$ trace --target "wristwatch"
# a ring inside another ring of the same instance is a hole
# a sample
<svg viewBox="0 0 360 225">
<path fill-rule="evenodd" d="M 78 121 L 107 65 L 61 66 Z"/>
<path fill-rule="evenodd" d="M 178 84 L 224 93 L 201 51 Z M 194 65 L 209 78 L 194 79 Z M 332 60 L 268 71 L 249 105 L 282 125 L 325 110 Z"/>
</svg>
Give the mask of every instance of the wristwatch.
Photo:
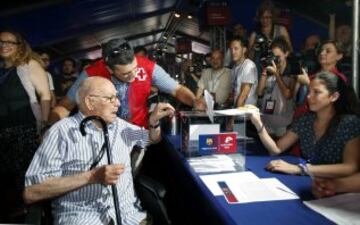
<svg viewBox="0 0 360 225">
<path fill-rule="evenodd" d="M 301 173 L 300 175 L 305 176 L 309 175 L 310 177 L 310 172 L 307 166 L 307 162 L 303 159 L 300 159 L 299 163 L 298 164 L 299 169 L 300 167 Z"/>
<path fill-rule="evenodd" d="M 300 175 L 302 176 L 306 176 L 307 175 L 306 170 L 306 165 L 299 163 L 298 166 L 299 167 L 301 171 Z"/>
</svg>

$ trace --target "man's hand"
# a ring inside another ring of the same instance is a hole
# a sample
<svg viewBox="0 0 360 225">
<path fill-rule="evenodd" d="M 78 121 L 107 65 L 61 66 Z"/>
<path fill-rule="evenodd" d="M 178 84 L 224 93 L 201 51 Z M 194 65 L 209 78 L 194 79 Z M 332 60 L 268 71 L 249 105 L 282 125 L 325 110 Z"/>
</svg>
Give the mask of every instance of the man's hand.
<svg viewBox="0 0 360 225">
<path fill-rule="evenodd" d="M 94 168 L 92 171 L 90 181 L 93 184 L 98 183 L 106 185 L 113 185 L 117 183 L 119 177 L 124 171 L 124 165 L 122 164 L 113 164 L 111 165 L 106 165 L 99 167 Z"/>
<path fill-rule="evenodd" d="M 205 100 L 203 98 L 199 98 L 194 100 L 193 108 L 194 110 L 205 111 L 207 108 Z"/>
<path fill-rule="evenodd" d="M 272 172 L 280 172 L 290 174 L 300 174 L 301 172 L 300 168 L 296 165 L 288 163 L 282 160 L 271 160 L 266 167 L 266 169 Z"/>
</svg>

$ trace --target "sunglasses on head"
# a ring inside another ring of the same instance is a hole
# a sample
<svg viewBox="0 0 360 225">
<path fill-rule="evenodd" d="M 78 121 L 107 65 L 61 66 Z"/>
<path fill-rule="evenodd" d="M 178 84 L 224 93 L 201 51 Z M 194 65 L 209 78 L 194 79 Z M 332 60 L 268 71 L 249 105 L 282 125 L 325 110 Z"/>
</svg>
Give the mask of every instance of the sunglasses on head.
<svg viewBox="0 0 360 225">
<path fill-rule="evenodd" d="M 127 51 L 131 49 L 130 45 L 126 42 L 120 45 L 116 48 L 114 48 L 111 52 L 109 56 L 113 58 L 117 57 L 120 54 L 125 51 Z"/>
</svg>

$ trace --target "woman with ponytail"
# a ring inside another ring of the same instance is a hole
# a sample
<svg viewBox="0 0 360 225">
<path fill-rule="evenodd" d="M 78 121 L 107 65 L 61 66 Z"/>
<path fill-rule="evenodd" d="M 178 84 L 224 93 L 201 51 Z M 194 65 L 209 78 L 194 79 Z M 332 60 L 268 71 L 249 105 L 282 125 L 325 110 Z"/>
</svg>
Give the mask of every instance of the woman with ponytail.
<svg viewBox="0 0 360 225">
<path fill-rule="evenodd" d="M 304 114 L 294 121 L 289 129 L 280 139 L 275 142 L 269 135 L 264 127 L 259 115 L 256 113 L 252 115 L 251 120 L 258 130 L 259 135 L 262 142 L 271 155 L 276 155 L 282 153 L 298 141 L 300 142 L 301 151 L 301 155 L 306 161 L 299 161 L 299 164 L 291 164 L 281 160 L 273 160 L 266 167 L 271 171 L 292 174 L 299 174 L 331 178 L 347 176 L 354 173 L 359 170 L 360 154 L 360 115 L 359 102 L 352 88 L 345 83 L 340 77 L 330 72 L 319 72 L 311 82 L 309 88 L 309 93 L 307 97 L 310 112 Z"/>
</svg>

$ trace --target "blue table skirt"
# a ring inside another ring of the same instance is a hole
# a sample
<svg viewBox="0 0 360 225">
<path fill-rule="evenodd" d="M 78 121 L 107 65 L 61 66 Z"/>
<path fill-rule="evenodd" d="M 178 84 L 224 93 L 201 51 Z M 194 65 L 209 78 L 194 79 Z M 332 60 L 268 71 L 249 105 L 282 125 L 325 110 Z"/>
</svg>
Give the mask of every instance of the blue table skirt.
<svg viewBox="0 0 360 225">
<path fill-rule="evenodd" d="M 274 177 L 278 179 L 300 196 L 301 200 L 290 200 L 262 202 L 239 204 L 228 204 L 223 196 L 214 196 L 207 188 L 196 173 L 194 172 L 178 149 L 179 143 L 175 137 L 167 137 L 169 142 L 170 153 L 177 176 L 182 176 L 177 179 L 185 193 L 183 197 L 189 199 L 184 199 L 189 205 L 189 211 L 193 206 L 195 211 L 194 215 L 201 217 L 208 217 L 199 220 L 207 224 L 233 224 L 256 225 L 268 224 L 287 225 L 307 225 L 312 224 L 321 225 L 334 224 L 326 218 L 305 206 L 301 201 L 313 198 L 310 191 L 311 181 L 309 177 L 267 172 L 264 168 L 269 161 L 276 159 L 282 159 L 291 163 L 298 163 L 298 158 L 291 156 L 281 156 L 253 155 L 250 151 L 246 158 L 246 168 L 261 178 L 267 178 Z"/>
</svg>

